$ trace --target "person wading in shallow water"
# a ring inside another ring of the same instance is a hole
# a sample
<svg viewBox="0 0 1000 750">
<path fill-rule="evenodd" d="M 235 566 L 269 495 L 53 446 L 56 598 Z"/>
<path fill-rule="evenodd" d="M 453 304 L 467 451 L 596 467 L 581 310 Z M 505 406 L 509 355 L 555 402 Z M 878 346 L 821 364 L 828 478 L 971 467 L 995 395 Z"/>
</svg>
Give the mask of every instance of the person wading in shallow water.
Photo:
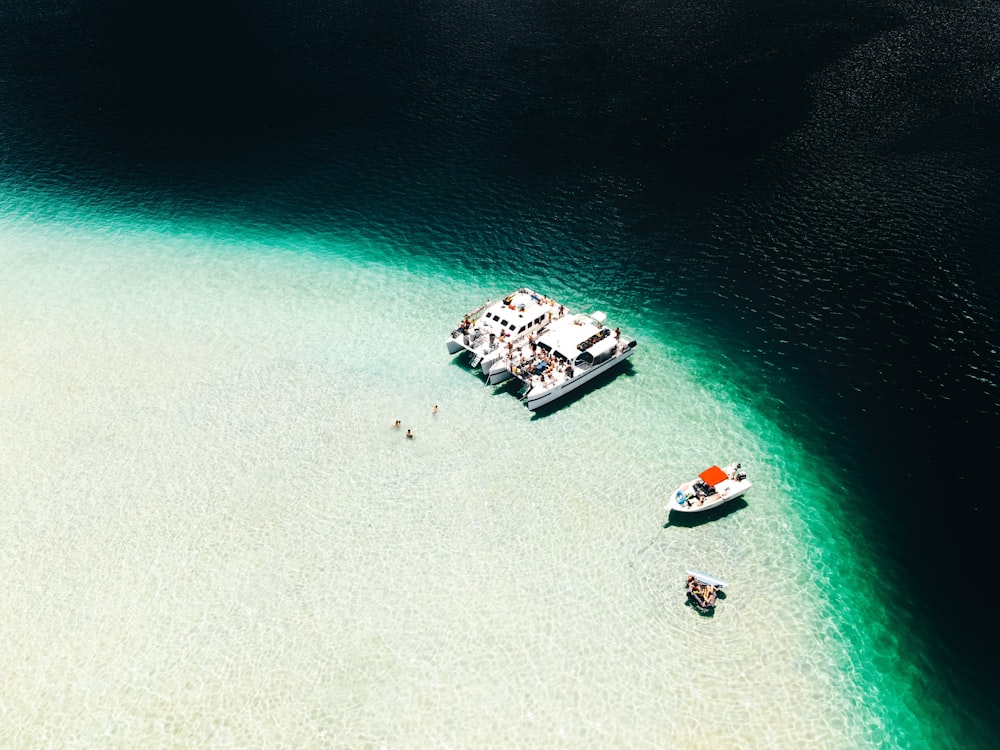
<svg viewBox="0 0 1000 750">
<path fill-rule="evenodd" d="M 414 436 L 411 430 L 409 428 L 406 433 L 406 437 L 411 440 Z"/>
</svg>

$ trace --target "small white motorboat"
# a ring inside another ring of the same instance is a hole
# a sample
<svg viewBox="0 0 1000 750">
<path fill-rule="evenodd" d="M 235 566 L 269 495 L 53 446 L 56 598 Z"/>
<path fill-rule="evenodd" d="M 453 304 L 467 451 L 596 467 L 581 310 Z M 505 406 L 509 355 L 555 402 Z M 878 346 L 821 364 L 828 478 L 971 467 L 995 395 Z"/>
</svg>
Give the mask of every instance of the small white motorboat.
<svg viewBox="0 0 1000 750">
<path fill-rule="evenodd" d="M 701 512 L 714 508 L 731 501 L 745 494 L 752 486 L 740 464 L 736 463 L 723 468 L 712 466 L 699 474 L 696 478 L 682 484 L 673 491 L 670 503 L 666 506 L 667 510 L 672 510 L 685 513 Z"/>
</svg>

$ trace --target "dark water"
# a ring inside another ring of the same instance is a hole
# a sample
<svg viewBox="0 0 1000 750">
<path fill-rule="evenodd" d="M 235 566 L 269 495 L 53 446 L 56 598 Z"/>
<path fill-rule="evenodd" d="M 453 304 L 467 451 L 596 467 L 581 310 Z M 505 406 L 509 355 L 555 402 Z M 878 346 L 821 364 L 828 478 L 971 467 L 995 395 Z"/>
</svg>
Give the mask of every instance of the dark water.
<svg viewBox="0 0 1000 750">
<path fill-rule="evenodd" d="M 941 685 L 998 737 L 996 674 L 1000 653 L 991 618 L 994 522 L 1000 487 L 992 478 L 1000 452 L 1000 265 L 997 252 L 1000 179 L 1000 9 L 995 3 L 837 2 L 824 4 L 463 2 L 101 2 L 30 2 L 0 5 L 0 162 L 6 183 L 155 216 L 181 213 L 269 226 L 393 238 L 397 252 L 422 253 L 473 269 L 552 268 L 554 284 L 593 289 L 688 325 L 678 336 L 706 347 L 706 369 L 727 372 L 733 388 L 840 470 L 844 513 L 905 596 L 892 604 L 925 634 Z"/>
</svg>

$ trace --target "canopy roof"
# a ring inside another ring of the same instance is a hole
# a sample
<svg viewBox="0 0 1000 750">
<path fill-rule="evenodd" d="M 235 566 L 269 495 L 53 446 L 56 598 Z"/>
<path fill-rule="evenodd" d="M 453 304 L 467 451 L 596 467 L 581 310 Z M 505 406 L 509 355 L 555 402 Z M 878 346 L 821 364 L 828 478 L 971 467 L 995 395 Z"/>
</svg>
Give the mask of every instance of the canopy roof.
<svg viewBox="0 0 1000 750">
<path fill-rule="evenodd" d="M 700 473 L 699 477 L 710 486 L 714 486 L 729 478 L 728 476 L 719 466 L 713 466 Z"/>
</svg>

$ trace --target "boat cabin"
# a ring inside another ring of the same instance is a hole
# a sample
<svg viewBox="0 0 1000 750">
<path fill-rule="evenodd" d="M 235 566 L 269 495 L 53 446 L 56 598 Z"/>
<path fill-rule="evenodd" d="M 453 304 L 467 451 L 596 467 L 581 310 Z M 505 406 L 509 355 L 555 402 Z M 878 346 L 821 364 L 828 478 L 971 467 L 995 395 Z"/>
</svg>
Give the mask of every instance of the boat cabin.
<svg viewBox="0 0 1000 750">
<path fill-rule="evenodd" d="M 528 298 L 528 302 L 518 302 L 514 300 L 507 304 L 500 304 L 488 308 L 480 320 L 480 324 L 489 332 L 498 335 L 502 333 L 509 337 L 518 337 L 540 327 L 546 323 L 551 315 L 551 308 L 547 305 L 543 305 L 532 296 Z"/>
<path fill-rule="evenodd" d="M 609 332 L 605 327 L 602 331 L 605 335 L 599 337 L 597 341 L 593 343 L 584 342 L 577 346 L 580 348 L 587 344 L 586 348 L 578 354 L 575 360 L 575 365 L 583 367 L 592 366 L 605 361 L 611 358 L 615 355 L 617 343 L 616 339 L 607 335 Z"/>
</svg>

